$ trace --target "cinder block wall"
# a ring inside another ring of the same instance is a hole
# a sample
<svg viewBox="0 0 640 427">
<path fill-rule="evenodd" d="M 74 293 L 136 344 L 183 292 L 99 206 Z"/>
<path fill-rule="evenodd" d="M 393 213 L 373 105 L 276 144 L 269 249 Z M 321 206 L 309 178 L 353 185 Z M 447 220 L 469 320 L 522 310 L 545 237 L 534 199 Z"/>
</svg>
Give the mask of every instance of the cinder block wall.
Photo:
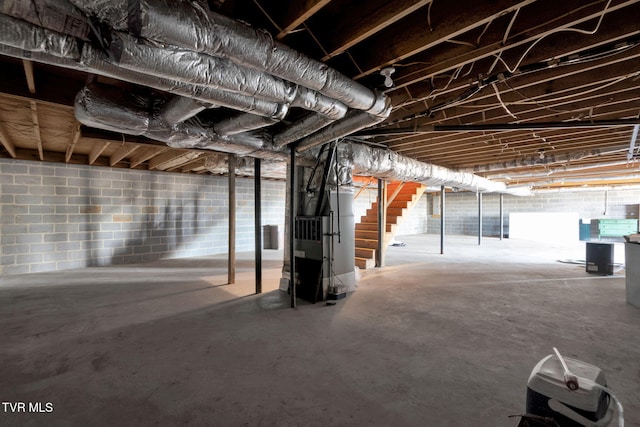
<svg viewBox="0 0 640 427">
<path fill-rule="evenodd" d="M 508 233 L 509 213 L 516 212 L 577 212 L 581 218 L 589 219 L 612 218 L 623 218 L 638 219 L 638 208 L 640 204 L 640 189 L 628 190 L 608 190 L 606 196 L 604 190 L 554 193 L 543 193 L 528 197 L 504 196 L 504 215 L 505 233 Z M 467 192 L 446 193 L 446 207 L 445 232 L 449 234 L 468 235 L 478 235 L 478 203 L 476 194 Z M 483 236 L 499 236 L 499 194 L 483 194 Z M 428 214 L 428 233 L 439 233 L 440 227 L 440 219 Z M 433 202 L 433 194 L 428 194 L 429 204 Z"/>
<path fill-rule="evenodd" d="M 14 274 L 150 261 L 165 258 L 208 255 L 227 252 L 228 230 L 228 190 L 226 177 L 178 174 L 0 159 L 0 243 L 0 274 Z M 237 251 L 254 250 L 254 204 L 253 179 L 237 178 Z M 284 226 L 285 182 L 262 181 L 262 223 Z"/>
</svg>

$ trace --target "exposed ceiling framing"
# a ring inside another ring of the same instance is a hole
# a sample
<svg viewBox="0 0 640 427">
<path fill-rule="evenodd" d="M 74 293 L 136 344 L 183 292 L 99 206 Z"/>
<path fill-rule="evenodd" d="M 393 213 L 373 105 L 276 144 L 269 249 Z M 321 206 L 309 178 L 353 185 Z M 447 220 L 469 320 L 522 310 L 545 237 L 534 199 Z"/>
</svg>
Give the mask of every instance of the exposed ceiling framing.
<svg viewBox="0 0 640 427">
<path fill-rule="evenodd" d="M 627 158 L 634 128 L 640 121 L 640 0 L 520 0 L 467 1 L 421 0 L 229 0 L 207 2 L 211 10 L 267 31 L 273 38 L 332 67 L 372 89 L 384 91 L 394 105 L 389 119 L 352 136 L 355 140 L 381 144 L 407 157 L 457 170 L 466 171 L 509 184 L 529 185 L 536 189 L 640 184 L 637 143 Z M 220 173 L 209 166 L 227 155 L 201 150 L 172 148 L 145 138 L 94 130 L 79 125 L 73 114 L 73 98 L 89 77 L 86 73 L 0 55 L 3 78 L 0 82 L 0 157 L 189 173 Z M 386 88 L 380 69 L 393 66 L 393 86 Z M 99 76 L 98 82 L 127 89 L 135 85 Z"/>
</svg>

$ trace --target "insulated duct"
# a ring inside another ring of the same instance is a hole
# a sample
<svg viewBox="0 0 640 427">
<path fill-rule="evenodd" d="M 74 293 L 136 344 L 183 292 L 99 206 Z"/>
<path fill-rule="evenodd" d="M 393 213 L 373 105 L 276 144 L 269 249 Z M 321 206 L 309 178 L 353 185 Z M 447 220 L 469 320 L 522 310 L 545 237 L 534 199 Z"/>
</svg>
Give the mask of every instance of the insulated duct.
<svg viewBox="0 0 640 427">
<path fill-rule="evenodd" d="M 194 99 L 180 96 L 175 96 L 164 104 L 160 112 L 161 117 L 167 124 L 174 124 L 182 122 L 190 118 L 195 116 L 206 108 L 212 108 L 213 104 L 206 105 Z"/>
<path fill-rule="evenodd" d="M 82 51 L 81 64 L 90 70 L 98 74 L 111 77 L 175 94 L 196 99 L 205 102 L 267 117 L 278 116 L 284 107 L 277 103 L 259 99 L 253 97 L 185 83 L 173 80 L 161 78 L 131 70 L 127 70 L 109 62 L 105 54 L 86 44 Z"/>
<path fill-rule="evenodd" d="M 318 114 L 312 114 L 303 118 L 292 124 L 282 131 L 274 136 L 274 145 L 281 147 L 293 142 L 297 141 L 317 131 L 334 122 L 334 120 Z"/>
<path fill-rule="evenodd" d="M 110 49 L 111 54 L 118 66 L 134 71 L 166 78 L 174 79 L 185 83 L 213 88 L 255 97 L 281 103 L 289 103 L 295 98 L 296 86 L 266 73 L 249 68 L 239 66 L 229 60 L 210 56 L 205 54 L 168 47 L 156 47 L 135 39 L 131 36 L 121 33 L 114 33 Z"/>
<path fill-rule="evenodd" d="M 341 150 L 341 157 L 353 166 L 352 174 L 370 176 L 380 179 L 417 182 L 432 186 L 438 186 L 442 185 L 477 192 L 493 192 L 520 195 L 527 195 L 531 193 L 528 188 L 509 189 L 504 183 L 492 181 L 470 173 L 458 172 L 442 167 L 418 161 L 407 157 L 385 148 L 375 147 L 357 143 L 348 143 Z"/>
<path fill-rule="evenodd" d="M 78 59 L 80 56 L 80 52 L 76 38 L 72 36 L 64 35 L 33 25 L 19 19 L 16 19 L 0 13 L 0 44 L 31 52 L 40 53 L 44 53 L 56 57 L 70 59 Z"/>
<path fill-rule="evenodd" d="M 599 149 L 588 150 L 571 153 L 551 155 L 547 154 L 542 158 L 535 156 L 527 157 L 506 162 L 501 162 L 490 164 L 476 166 L 472 168 L 461 169 L 461 171 L 468 172 L 491 172 L 522 167 L 541 166 L 550 165 L 560 163 L 569 163 L 572 161 L 576 161 L 591 157 L 596 157 L 628 151 L 628 147 L 620 149 L 603 151 Z"/>
<path fill-rule="evenodd" d="M 302 139 L 296 144 L 296 151 L 301 152 L 311 148 L 348 135 L 357 131 L 384 121 L 389 116 L 392 107 L 389 98 L 381 94 L 377 98 L 372 108 L 367 112 L 353 110 L 349 111 L 343 119 L 327 126 L 321 130 Z"/>
<path fill-rule="evenodd" d="M 243 113 L 221 121 L 215 124 L 214 127 L 215 132 L 221 135 L 233 135 L 249 131 L 263 128 L 274 124 L 278 122 L 278 120 L 273 118 L 262 117 L 247 113 Z"/>
<path fill-rule="evenodd" d="M 325 96 L 315 91 L 309 89 L 303 86 L 299 86 L 295 97 L 291 104 L 292 107 L 299 107 L 310 111 L 314 111 L 333 120 L 337 120 L 344 117 L 348 109 L 346 105 L 334 99 Z"/>
<path fill-rule="evenodd" d="M 71 0 L 75 5 L 86 12 L 109 24 L 116 30 L 127 30 L 134 35 L 176 46 L 196 52 L 203 52 L 216 57 L 229 59 L 237 64 L 244 65 L 270 74 L 317 91 L 329 97 L 340 101 L 352 108 L 368 111 L 376 102 L 376 94 L 371 90 L 322 63 L 312 59 L 276 41 L 267 33 L 253 28 L 248 25 L 208 10 L 196 2 L 176 2 L 169 0 L 120 0 L 116 1 L 96 0 L 91 1 L 79 0 Z"/>
<path fill-rule="evenodd" d="M 14 17 L 49 30 L 79 38 L 87 41 L 90 30 L 90 26 L 87 18 L 73 5 L 67 1 L 53 0 L 0 0 L 0 13 Z"/>
<path fill-rule="evenodd" d="M 86 87 L 78 95 L 75 107 L 77 118 L 86 125 L 114 131 L 146 136 L 179 148 L 201 148 L 280 161 L 288 160 L 289 155 L 275 149 L 272 145 L 246 131 L 283 118 L 289 106 L 302 107 L 316 112 L 281 132 L 275 139 L 280 146 L 299 139 L 297 151 L 324 144 L 385 120 L 391 112 L 390 99 L 355 82 L 326 66 L 274 41 L 267 35 L 244 24 L 205 10 L 196 2 L 182 2 L 134 0 L 112 2 L 104 0 L 83 1 L 72 0 L 78 7 L 112 24 L 118 30 L 131 30 L 132 34 L 221 58 L 258 70 L 250 75 L 259 78 L 242 87 L 244 82 L 229 83 L 231 90 L 282 99 L 276 102 L 204 86 L 223 75 L 212 75 L 202 79 L 175 63 L 165 64 L 164 77 L 155 76 L 155 64 L 135 63 L 134 46 L 128 45 L 131 51 L 120 58 L 129 70 L 108 61 L 106 55 L 86 43 L 80 52 L 75 38 L 55 33 L 0 14 L 0 51 L 22 58 L 26 56 L 23 51 L 30 51 L 31 59 L 123 80 L 178 95 L 189 99 L 174 98 L 158 115 L 147 101 L 109 93 L 100 93 Z M 493 182 L 469 173 L 457 172 L 413 160 L 388 150 L 350 143 L 352 159 L 340 162 L 345 171 L 352 165 L 355 173 L 384 178 L 455 187 L 476 191 L 510 192 L 503 183 Z M 205 126 L 194 117 L 182 120 L 198 112 L 201 102 L 252 113 L 239 115 L 214 126 Z M 152 46 L 154 55 L 146 57 L 162 65 L 166 58 L 161 48 Z M 181 57 L 194 59 L 193 52 L 184 52 L 171 48 L 169 57 L 177 61 Z M 265 73 L 273 74 L 268 82 L 283 82 L 279 87 L 261 87 Z M 199 82 L 203 84 L 186 83 L 178 78 Z M 193 61 L 186 61 L 183 67 L 194 65 Z M 216 60 L 215 64 L 231 64 Z M 197 58 L 210 58 L 201 54 Z"/>
<path fill-rule="evenodd" d="M 169 125 L 160 118 L 150 113 L 150 101 L 141 97 L 137 97 L 127 93 L 117 92 L 112 89 L 107 90 L 95 87 L 85 87 L 77 95 L 75 105 L 76 118 L 82 123 L 88 126 L 135 135 L 142 135 L 166 143 L 173 148 L 195 148 L 208 149 L 241 155 L 247 155 L 276 160 L 287 160 L 288 154 L 265 149 L 263 140 L 249 135 L 221 136 L 215 133 L 212 128 L 201 125 L 197 120 L 191 119 L 175 125 Z"/>
</svg>

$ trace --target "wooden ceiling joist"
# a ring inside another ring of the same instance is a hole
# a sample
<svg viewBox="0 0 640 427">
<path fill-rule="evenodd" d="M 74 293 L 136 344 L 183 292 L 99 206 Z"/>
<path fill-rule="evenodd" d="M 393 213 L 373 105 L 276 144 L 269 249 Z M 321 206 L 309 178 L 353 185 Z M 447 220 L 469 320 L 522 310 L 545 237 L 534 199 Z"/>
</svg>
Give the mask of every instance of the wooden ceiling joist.
<svg viewBox="0 0 640 427">
<path fill-rule="evenodd" d="M 16 148 L 5 128 L 3 124 L 0 121 L 0 142 L 2 145 L 12 158 L 16 158 Z"/>
<path fill-rule="evenodd" d="M 39 157 L 40 160 L 44 160 L 43 143 L 41 135 L 40 123 L 39 122 L 37 102 L 35 101 L 30 101 L 30 106 L 32 115 L 32 119 L 33 129 L 38 151 Z"/>
<path fill-rule="evenodd" d="M 88 156 L 89 164 L 90 165 L 94 164 L 97 159 L 104 151 L 106 149 L 114 142 L 112 141 L 97 140 L 97 141 L 91 143 L 95 145 L 94 146 Z"/>
<path fill-rule="evenodd" d="M 289 2 L 284 5 L 280 4 L 273 12 L 270 12 L 270 16 L 280 28 L 280 32 L 276 35 L 276 39 L 281 40 L 288 34 L 300 26 L 312 16 L 332 1 L 330 0 L 297 0 L 299 1 Z"/>
<path fill-rule="evenodd" d="M 73 152 L 81 136 L 80 128 L 80 124 L 76 121 L 75 121 L 72 127 L 71 136 L 69 143 L 66 150 L 65 158 L 65 162 L 68 164 L 73 154 Z"/>
<path fill-rule="evenodd" d="M 172 149 L 170 151 L 154 157 L 149 162 L 149 169 L 154 170 L 165 169 L 180 165 L 200 156 L 202 153 L 195 151 L 189 151 Z"/>
<path fill-rule="evenodd" d="M 490 2 L 480 2 L 474 1 L 468 2 L 463 8 L 458 2 L 435 2 L 431 10 L 423 8 L 422 13 L 415 13 L 401 20 L 370 37 L 365 41 L 349 50 L 363 71 L 354 78 L 361 78 L 379 69 L 381 65 L 392 65 L 464 33 L 474 28 L 483 26 L 500 16 L 519 9 L 534 2 L 536 0 L 527 0 L 516 2 L 509 0 L 498 0 Z M 443 17 L 436 21 L 430 19 L 430 11 L 434 15 Z M 432 31 L 427 27 L 430 20 L 434 23 Z M 455 19 L 444 19 L 455 15 Z"/>
<path fill-rule="evenodd" d="M 134 168 L 151 159 L 156 156 L 169 150 L 169 147 L 153 147 L 149 146 L 142 149 L 136 150 L 136 155 L 131 158 L 130 168 Z"/>
<path fill-rule="evenodd" d="M 142 146 L 141 144 L 131 143 L 122 143 L 122 146 L 114 153 L 110 157 L 110 166 L 114 166 L 121 161 L 132 154 Z"/>
<path fill-rule="evenodd" d="M 23 59 L 22 61 L 26 79 L 28 88 L 31 94 L 35 94 L 36 92 L 35 77 L 34 73 L 33 64 L 30 60 Z"/>
<path fill-rule="evenodd" d="M 394 23 L 428 5 L 432 0 L 401 0 L 397 1 L 379 0 L 361 0 L 353 9 L 359 11 L 348 19 L 338 19 L 345 16 L 344 7 L 337 3 L 335 8 L 330 6 L 326 9 L 332 9 L 335 17 L 328 16 L 323 18 L 335 23 L 330 26 L 325 25 L 313 27 L 314 31 L 323 41 L 323 46 L 328 53 L 321 61 L 326 61 L 335 56 L 342 53 Z"/>
</svg>

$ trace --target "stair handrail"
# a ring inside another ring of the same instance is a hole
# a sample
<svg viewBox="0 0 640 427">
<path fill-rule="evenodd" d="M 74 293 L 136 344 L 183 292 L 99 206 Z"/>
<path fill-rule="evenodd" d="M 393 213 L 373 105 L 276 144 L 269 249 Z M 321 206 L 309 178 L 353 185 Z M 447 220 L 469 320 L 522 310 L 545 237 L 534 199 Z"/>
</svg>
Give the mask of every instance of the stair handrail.
<svg viewBox="0 0 640 427">
<path fill-rule="evenodd" d="M 368 188 L 371 183 L 374 179 L 373 177 L 369 177 L 367 181 L 365 183 L 358 191 L 354 196 L 354 200 L 356 200 L 366 188 Z"/>
<path fill-rule="evenodd" d="M 387 197 L 387 202 L 384 209 L 388 209 L 390 205 L 394 200 L 400 192 L 406 183 L 407 182 L 400 182 L 394 191 L 391 196 Z"/>
</svg>

